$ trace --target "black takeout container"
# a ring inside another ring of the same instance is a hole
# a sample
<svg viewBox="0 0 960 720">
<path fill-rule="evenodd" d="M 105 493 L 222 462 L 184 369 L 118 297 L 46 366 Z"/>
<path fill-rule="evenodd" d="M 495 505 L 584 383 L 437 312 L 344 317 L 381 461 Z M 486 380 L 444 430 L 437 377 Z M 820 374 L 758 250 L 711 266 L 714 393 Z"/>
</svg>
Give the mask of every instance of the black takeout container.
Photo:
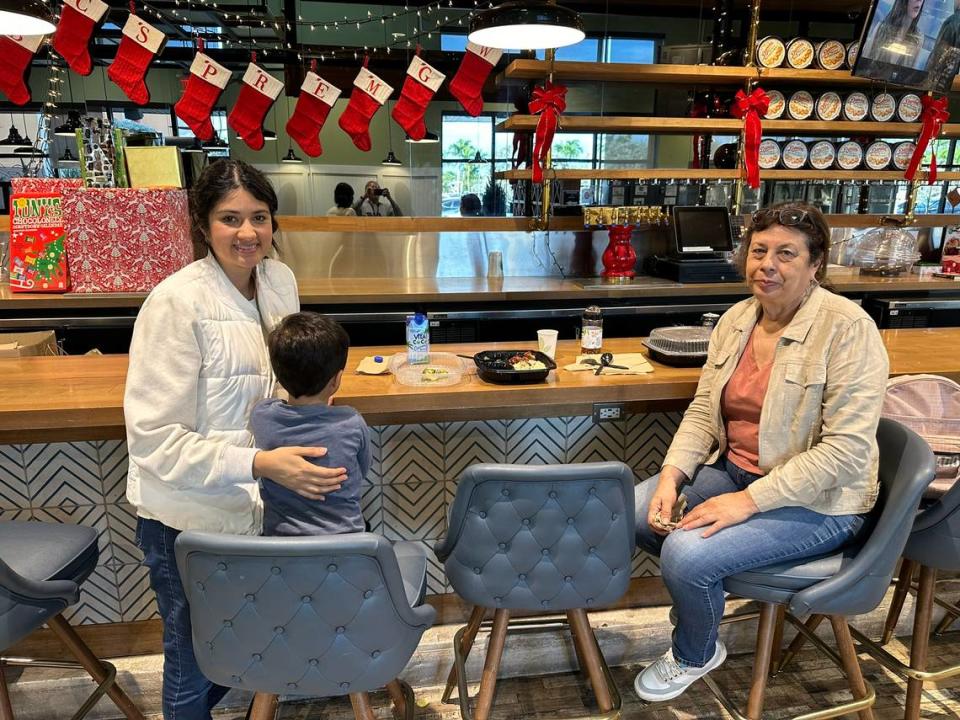
<svg viewBox="0 0 960 720">
<path fill-rule="evenodd" d="M 545 380 L 550 371 L 556 369 L 556 363 L 545 354 L 537 350 L 516 349 L 518 350 L 499 350 L 481 351 L 473 356 L 477 369 L 478 377 L 487 382 L 498 384 L 517 384 L 541 382 Z M 514 355 L 522 354 L 528 352 L 533 354 L 535 359 L 545 364 L 545 369 L 531 370 L 516 370 L 508 366 L 507 360 Z"/>
</svg>

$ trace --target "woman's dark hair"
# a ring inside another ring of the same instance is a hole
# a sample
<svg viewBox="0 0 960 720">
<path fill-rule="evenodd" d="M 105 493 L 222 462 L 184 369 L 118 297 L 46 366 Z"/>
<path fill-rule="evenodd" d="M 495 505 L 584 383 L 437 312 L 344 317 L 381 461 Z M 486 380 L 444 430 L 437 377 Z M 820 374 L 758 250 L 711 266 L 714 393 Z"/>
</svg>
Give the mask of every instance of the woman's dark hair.
<svg viewBox="0 0 960 720">
<path fill-rule="evenodd" d="M 909 5 L 912 0 L 895 0 L 892 8 L 880 25 L 888 27 L 892 31 L 898 31 L 907 15 Z M 907 31 L 911 33 L 915 32 L 920 18 L 922 16 L 923 4 L 917 15 L 912 21 Z"/>
<path fill-rule="evenodd" d="M 352 206 L 354 201 L 354 190 L 351 185 L 341 182 L 336 185 L 334 192 L 334 199 L 335 203 L 338 208 L 347 208 Z"/>
<path fill-rule="evenodd" d="M 735 266 L 742 276 L 746 278 L 746 261 L 752 237 L 755 232 L 763 231 L 775 225 L 780 225 L 790 230 L 794 230 L 803 235 L 810 255 L 810 264 L 820 263 L 815 275 L 816 280 L 822 284 L 825 279 L 829 254 L 831 231 L 823 213 L 814 206 L 803 202 L 791 201 L 774 205 L 754 213 L 751 223 L 744 234 L 734 260 Z M 797 222 L 783 222 L 782 218 L 794 219 L 799 218 Z"/>
<path fill-rule="evenodd" d="M 190 193 L 190 201 L 191 231 L 196 259 L 204 257 L 210 249 L 206 238 L 209 232 L 209 216 L 218 203 L 235 190 L 242 189 L 268 206 L 271 216 L 272 229 L 274 233 L 279 229 L 276 217 L 278 209 L 278 201 L 276 193 L 269 180 L 261 171 L 245 162 L 238 160 L 221 159 L 209 164 L 201 173 Z M 276 251 L 277 245 L 275 239 L 272 244 Z"/>
<path fill-rule="evenodd" d="M 345 368 L 350 343 L 348 335 L 341 325 L 331 318 L 314 312 L 300 312 L 286 316 L 269 334 L 267 343 L 272 367 L 279 382 L 294 398 L 319 394 L 336 374 Z"/>
<path fill-rule="evenodd" d="M 478 216 L 482 215 L 482 204 L 479 196 L 473 193 L 462 195 L 460 203 L 460 214 L 463 216 Z"/>
</svg>

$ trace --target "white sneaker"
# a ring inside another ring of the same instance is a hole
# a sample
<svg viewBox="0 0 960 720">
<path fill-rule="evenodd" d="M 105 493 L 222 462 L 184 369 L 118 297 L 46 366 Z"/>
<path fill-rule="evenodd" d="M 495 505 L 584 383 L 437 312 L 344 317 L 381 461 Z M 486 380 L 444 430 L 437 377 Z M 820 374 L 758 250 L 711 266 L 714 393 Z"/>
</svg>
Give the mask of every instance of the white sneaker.
<svg viewBox="0 0 960 720">
<path fill-rule="evenodd" d="M 662 656 L 638 674 L 634 682 L 634 688 L 637 695 L 645 701 L 652 702 L 671 700 L 682 694 L 695 681 L 722 664 L 726 658 L 726 649 L 721 641 L 717 639 L 715 652 L 712 658 L 701 668 L 683 666 L 677 663 L 673 655 L 672 649 L 667 650 Z"/>
</svg>

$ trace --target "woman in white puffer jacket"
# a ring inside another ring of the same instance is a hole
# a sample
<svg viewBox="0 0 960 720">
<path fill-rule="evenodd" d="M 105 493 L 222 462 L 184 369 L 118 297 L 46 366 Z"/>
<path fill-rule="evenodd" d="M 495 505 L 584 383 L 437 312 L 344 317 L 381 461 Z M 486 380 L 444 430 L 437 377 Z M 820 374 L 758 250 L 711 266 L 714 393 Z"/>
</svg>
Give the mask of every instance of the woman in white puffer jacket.
<svg viewBox="0 0 960 720">
<path fill-rule="evenodd" d="M 129 455 L 127 497 L 137 510 L 137 543 L 143 552 L 164 625 L 163 716 L 168 720 L 206 720 L 227 689 L 210 683 L 199 671 L 193 654 L 189 611 L 175 563 L 174 540 L 181 530 L 193 530 L 259 535 L 262 516 L 257 478 L 264 475 L 309 498 L 319 499 L 346 480 L 344 468 L 324 468 L 309 460 L 326 454 L 323 448 L 286 447 L 264 452 L 254 447 L 248 419 L 253 405 L 271 394 L 275 385 L 264 337 L 284 316 L 300 309 L 294 274 L 284 264 L 266 257 L 272 246 L 278 198 L 262 172 L 241 161 L 219 161 L 205 168 L 191 194 L 191 217 L 195 245 L 208 248 L 205 256 L 160 283 L 148 296 L 137 318 L 131 343 L 124 406 Z"/>
</svg>

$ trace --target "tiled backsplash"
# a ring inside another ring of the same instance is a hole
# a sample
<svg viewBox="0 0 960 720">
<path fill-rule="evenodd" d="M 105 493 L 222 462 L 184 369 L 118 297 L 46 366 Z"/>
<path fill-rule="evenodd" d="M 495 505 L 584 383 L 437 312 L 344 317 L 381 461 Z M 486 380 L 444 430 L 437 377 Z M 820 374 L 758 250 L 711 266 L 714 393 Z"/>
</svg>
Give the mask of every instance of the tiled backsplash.
<svg viewBox="0 0 960 720">
<path fill-rule="evenodd" d="M 373 530 L 391 539 L 417 540 L 430 548 L 445 532 L 447 510 L 455 492 L 457 478 L 468 465 L 481 462 L 538 464 L 622 460 L 631 466 L 640 480 L 657 471 L 682 414 L 678 413 L 653 413 L 630 416 L 623 421 L 595 426 L 590 417 L 547 418 L 372 427 L 374 457 L 363 493 L 364 514 Z M 67 612 L 74 623 L 103 623 L 140 620 L 156 616 L 156 606 L 134 537 L 136 516 L 124 497 L 127 459 L 124 441 L 16 445 L 0 445 L 0 518 L 76 523 L 98 528 L 101 551 L 98 569 L 82 588 L 81 601 Z M 430 551 L 429 593 L 450 592 L 442 569 Z M 652 575 L 660 572 L 654 559 L 639 552 L 634 562 L 634 575 Z"/>
</svg>

